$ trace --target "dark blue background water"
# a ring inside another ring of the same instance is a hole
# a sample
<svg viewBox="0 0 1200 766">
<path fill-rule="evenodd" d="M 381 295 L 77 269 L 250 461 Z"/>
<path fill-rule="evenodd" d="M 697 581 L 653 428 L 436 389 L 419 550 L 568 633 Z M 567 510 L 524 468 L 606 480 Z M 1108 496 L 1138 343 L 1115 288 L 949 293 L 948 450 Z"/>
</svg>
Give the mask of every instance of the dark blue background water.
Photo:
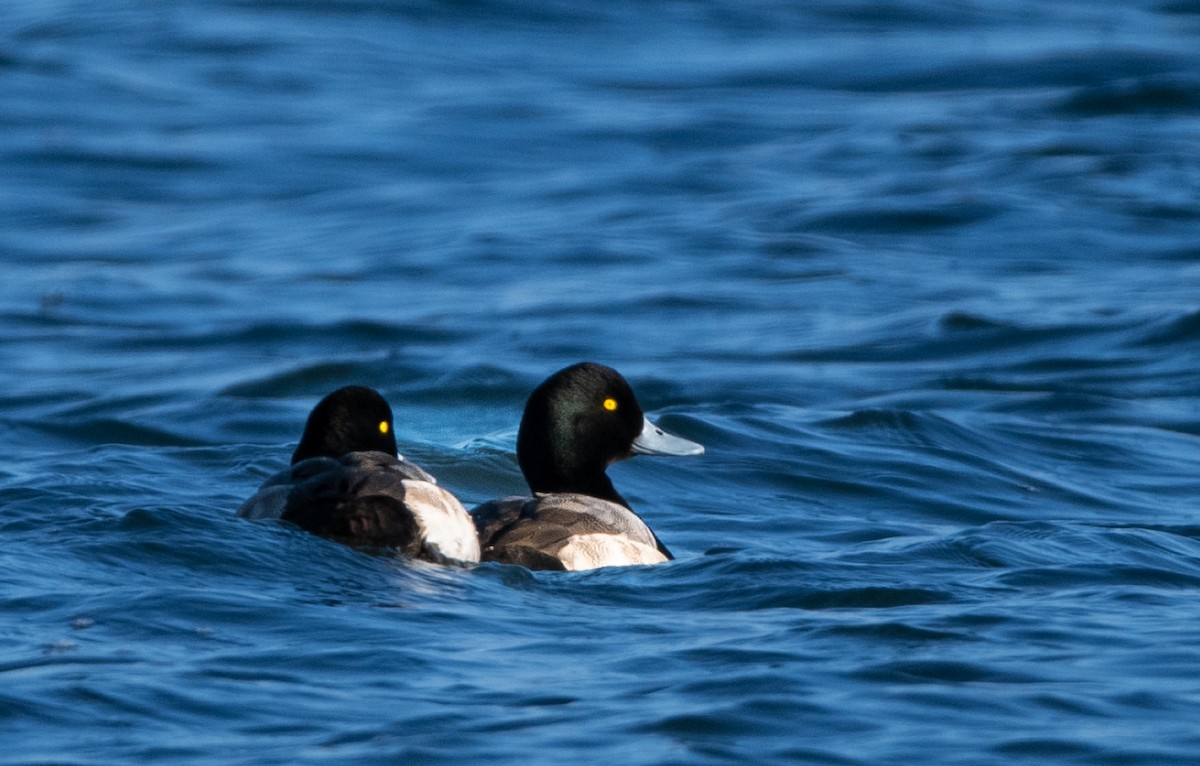
<svg viewBox="0 0 1200 766">
<path fill-rule="evenodd" d="M 10 0 L 0 10 L 0 716 L 1 763 L 378 763 L 625 764 L 1200 763 L 1200 4 L 1189 0 L 1125 2 L 711 2 L 132 0 L 104 3 Z M 549 372 L 583 358 L 618 366 L 663 424 L 709 447 L 702 459 L 638 459 L 612 469 L 616 483 L 679 558 L 667 566 L 561 575 L 488 565 L 465 571 L 375 558 L 284 527 L 234 519 L 234 508 L 287 459 L 309 407 L 328 390 L 353 381 L 379 387 L 395 406 L 400 447 L 470 503 L 524 489 L 512 449 L 523 398 Z"/>
</svg>

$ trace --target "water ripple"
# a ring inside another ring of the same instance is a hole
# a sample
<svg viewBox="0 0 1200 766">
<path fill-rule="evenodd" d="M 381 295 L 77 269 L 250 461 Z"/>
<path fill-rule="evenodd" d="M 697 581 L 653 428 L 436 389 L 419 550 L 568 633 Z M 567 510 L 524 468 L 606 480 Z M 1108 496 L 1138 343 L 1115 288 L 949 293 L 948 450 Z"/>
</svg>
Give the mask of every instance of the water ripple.
<svg viewBox="0 0 1200 766">
<path fill-rule="evenodd" d="M 1187 763 L 1195 760 L 1195 595 L 1200 586 L 1198 357 L 1194 1 L 955 6 L 940 0 L 579 5 L 561 0 L 228 0 L 207 4 L 118 0 L 101 8 L 16 0 L 0 7 L 0 253 L 0 434 L 8 448 L 0 468 L 1 714 L 13 762 L 158 762 L 679 763 Z M 651 416 L 708 448 L 695 460 L 636 458 L 608 468 L 615 484 L 678 557 L 667 565 L 563 574 L 501 566 L 433 567 L 352 549 L 279 523 L 237 520 L 232 510 L 286 460 L 315 399 L 351 381 L 378 387 L 394 406 L 399 445 L 469 503 L 526 490 L 513 449 L 524 397 L 548 372 L 583 358 L 624 370 Z"/>
</svg>

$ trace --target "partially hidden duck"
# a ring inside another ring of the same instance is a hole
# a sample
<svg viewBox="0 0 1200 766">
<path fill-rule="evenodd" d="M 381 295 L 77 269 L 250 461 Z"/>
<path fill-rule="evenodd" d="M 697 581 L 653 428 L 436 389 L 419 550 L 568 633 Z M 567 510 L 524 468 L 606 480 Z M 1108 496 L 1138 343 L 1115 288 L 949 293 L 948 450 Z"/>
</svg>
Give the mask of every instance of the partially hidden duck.
<svg viewBox="0 0 1200 766">
<path fill-rule="evenodd" d="M 319 536 L 357 547 L 394 550 L 409 557 L 438 562 L 476 563 L 481 558 L 476 530 L 466 510 L 454 496 L 439 486 L 432 475 L 397 454 L 392 409 L 378 392 L 365 386 L 346 386 L 326 396 L 312 409 L 289 467 L 268 479 L 237 511 L 238 516 L 254 519 L 283 519 Z"/>
</svg>

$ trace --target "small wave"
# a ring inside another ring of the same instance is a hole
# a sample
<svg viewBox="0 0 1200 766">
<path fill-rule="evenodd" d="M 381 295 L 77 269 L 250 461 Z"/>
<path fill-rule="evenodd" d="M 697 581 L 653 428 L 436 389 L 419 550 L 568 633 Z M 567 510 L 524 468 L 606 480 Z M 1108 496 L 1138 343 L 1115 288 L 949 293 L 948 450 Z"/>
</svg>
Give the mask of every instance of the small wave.
<svg viewBox="0 0 1200 766">
<path fill-rule="evenodd" d="M 1000 576 L 1000 582 L 1014 588 L 1089 589 L 1101 589 L 1120 590 L 1131 588 L 1169 589 L 1195 589 L 1200 586 L 1200 575 L 1183 573 L 1166 569 L 1140 566 L 1116 566 L 1108 564 L 1082 564 L 1070 566 L 1027 568 Z"/>
<path fill-rule="evenodd" d="M 937 629 L 902 622 L 886 620 L 861 624 L 837 624 L 821 630 L 820 634 L 835 639 L 850 639 L 871 642 L 895 643 L 899 644 L 950 641 L 977 641 L 979 637 L 964 629 Z"/>
<path fill-rule="evenodd" d="M 994 205 L 976 202 L 951 202 L 918 206 L 895 205 L 871 209 L 861 208 L 826 212 L 814 211 L 796 222 L 797 229 L 803 231 L 851 231 L 857 234 L 900 234 L 978 224 L 1000 213 L 1001 209 Z"/>
<path fill-rule="evenodd" d="M 856 676 L 861 679 L 878 683 L 901 684 L 940 684 L 951 683 L 1028 684 L 1040 680 L 1037 676 L 964 661 L 914 660 L 902 660 L 873 666 L 857 671 Z"/>
<path fill-rule="evenodd" d="M 1200 15 L 1200 0 L 1167 0 L 1159 5 L 1159 10 L 1164 13 L 1175 15 Z"/>
<path fill-rule="evenodd" d="M 938 319 L 938 325 L 942 330 L 953 333 L 960 332 L 974 332 L 993 331 L 997 332 L 1012 331 L 1018 329 L 1015 325 L 997 320 L 978 314 L 960 310 L 946 312 Z"/>
<path fill-rule="evenodd" d="M 290 344 L 311 349 L 314 338 L 319 338 L 323 348 L 340 347 L 373 349 L 379 347 L 401 348 L 453 343 L 461 339 L 458 332 L 427 324 L 405 324 L 363 319 L 346 319 L 329 322 L 289 322 L 267 321 L 205 326 L 201 328 L 173 327 L 155 327 L 134 341 L 141 348 L 225 348 L 231 345 L 258 349 L 263 347 L 284 348 Z"/>
<path fill-rule="evenodd" d="M 1083 117 L 1094 117 L 1131 114 L 1193 114 L 1200 111 L 1200 80 L 1188 80 L 1176 75 L 1133 79 L 1126 79 L 1104 84 L 1079 88 L 1060 103 L 1059 110 L 1066 114 Z"/>
<path fill-rule="evenodd" d="M 383 370 L 385 366 L 380 359 L 373 364 L 357 361 L 323 361 L 295 367 L 251 380 L 228 385 L 220 391 L 220 395 L 244 398 L 271 398 L 293 396 L 319 397 L 338 387 L 362 380 L 371 381 L 388 379 Z"/>
<path fill-rule="evenodd" d="M 823 425 L 829 428 L 857 430 L 875 430 L 916 433 L 924 429 L 929 417 L 911 411 L 882 409 L 865 409 L 824 421 Z"/>
<path fill-rule="evenodd" d="M 14 422 L 31 431 L 80 445 L 113 444 L 164 447 L 197 447 L 206 444 L 203 439 L 181 431 L 149 425 L 137 417 L 121 418 L 80 414 L 76 412 L 66 417 L 43 418 Z M 109 402 L 100 406 L 111 408 L 114 404 Z"/>
<path fill-rule="evenodd" d="M 1193 345 L 1200 341 L 1200 308 L 1174 315 L 1150 325 L 1128 345 L 1145 348 L 1159 346 L 1175 347 L 1181 344 Z"/>
<path fill-rule="evenodd" d="M 1061 738 L 1043 737 L 1015 737 L 991 748 L 996 753 L 1007 758 L 1034 759 L 1041 761 L 1045 759 L 1059 760 L 1068 758 L 1077 763 L 1092 763 L 1106 761 L 1117 763 L 1123 762 L 1125 758 L 1137 758 L 1132 753 L 1123 754 L 1108 748 L 1100 748 L 1085 742 Z M 1167 762 L 1174 758 L 1163 755 Z"/>
</svg>

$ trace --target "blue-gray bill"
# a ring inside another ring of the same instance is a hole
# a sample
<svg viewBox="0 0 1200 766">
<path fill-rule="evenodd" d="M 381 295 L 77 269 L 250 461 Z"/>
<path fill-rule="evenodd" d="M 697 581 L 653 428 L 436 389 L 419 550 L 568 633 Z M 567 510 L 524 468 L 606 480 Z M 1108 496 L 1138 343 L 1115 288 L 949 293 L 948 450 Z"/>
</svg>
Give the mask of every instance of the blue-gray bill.
<svg viewBox="0 0 1200 766">
<path fill-rule="evenodd" d="M 632 444 L 632 454 L 671 456 L 687 456 L 704 454 L 704 447 L 700 444 L 667 432 L 645 417 L 642 431 Z"/>
</svg>

